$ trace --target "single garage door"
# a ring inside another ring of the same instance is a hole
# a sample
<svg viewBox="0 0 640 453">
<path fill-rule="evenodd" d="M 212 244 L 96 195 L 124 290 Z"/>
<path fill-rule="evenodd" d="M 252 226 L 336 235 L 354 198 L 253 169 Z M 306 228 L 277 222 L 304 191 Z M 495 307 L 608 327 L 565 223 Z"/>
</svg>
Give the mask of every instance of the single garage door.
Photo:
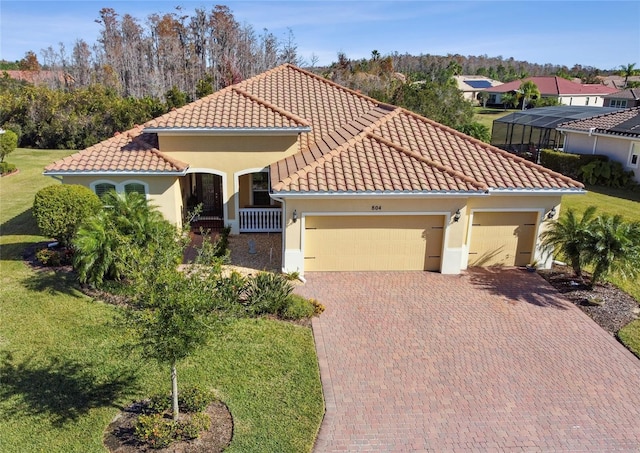
<svg viewBox="0 0 640 453">
<path fill-rule="evenodd" d="M 385 270 L 440 270 L 444 220 L 444 216 L 416 216 L 307 216 L 305 222 L 304 254 L 305 258 L 305 271 L 362 271 Z"/>
<path fill-rule="evenodd" d="M 469 251 L 469 266 L 489 266 L 493 265 L 514 266 L 522 266 L 531 262 L 534 245 L 537 216 L 537 212 L 474 212 Z"/>
</svg>

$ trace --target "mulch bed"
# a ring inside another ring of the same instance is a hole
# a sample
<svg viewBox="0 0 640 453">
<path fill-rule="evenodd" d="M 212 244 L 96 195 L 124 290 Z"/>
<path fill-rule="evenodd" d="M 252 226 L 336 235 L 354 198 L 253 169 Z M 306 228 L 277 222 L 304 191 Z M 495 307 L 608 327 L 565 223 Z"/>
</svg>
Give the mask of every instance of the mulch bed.
<svg viewBox="0 0 640 453">
<path fill-rule="evenodd" d="M 611 283 L 596 284 L 593 288 L 589 287 L 590 277 L 586 272 L 583 280 L 576 278 L 569 266 L 555 264 L 550 270 L 538 270 L 539 274 L 567 299 L 575 304 L 606 331 L 615 336 L 619 330 L 630 322 L 638 318 L 640 311 L 638 302 L 631 296 Z"/>
<path fill-rule="evenodd" d="M 165 448 L 159 449 L 154 449 L 138 441 L 134 435 L 134 424 L 137 417 L 142 414 L 145 406 L 144 402 L 135 402 L 118 414 L 107 428 L 103 442 L 106 448 L 112 453 L 158 452 L 163 453 L 215 453 L 224 451 L 231 441 L 233 432 L 233 422 L 232 417 L 226 405 L 221 402 L 214 402 L 208 406 L 205 412 L 211 419 L 211 426 L 196 439 L 185 441 L 178 441 Z"/>
</svg>

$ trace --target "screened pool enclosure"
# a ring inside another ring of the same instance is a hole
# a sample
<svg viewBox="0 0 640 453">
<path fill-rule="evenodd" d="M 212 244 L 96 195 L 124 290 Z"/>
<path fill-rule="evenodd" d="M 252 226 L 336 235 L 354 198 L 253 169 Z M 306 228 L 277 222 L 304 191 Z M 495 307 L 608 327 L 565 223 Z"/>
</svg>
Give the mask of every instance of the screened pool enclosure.
<svg viewBox="0 0 640 453">
<path fill-rule="evenodd" d="M 491 144 L 535 161 L 538 159 L 538 150 L 543 149 L 557 149 L 563 147 L 563 139 L 561 133 L 555 129 L 558 125 L 567 122 L 596 116 L 618 110 L 613 108 L 586 106 L 554 106 L 537 108 L 521 111 L 516 111 L 494 121 L 492 131 Z"/>
</svg>

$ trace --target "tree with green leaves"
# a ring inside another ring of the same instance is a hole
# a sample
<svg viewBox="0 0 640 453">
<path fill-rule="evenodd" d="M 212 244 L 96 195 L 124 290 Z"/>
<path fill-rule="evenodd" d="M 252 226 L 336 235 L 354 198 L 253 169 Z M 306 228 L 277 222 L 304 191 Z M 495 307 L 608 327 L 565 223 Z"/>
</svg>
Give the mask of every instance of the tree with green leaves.
<svg viewBox="0 0 640 453">
<path fill-rule="evenodd" d="M 596 209 L 596 206 L 589 206 L 579 218 L 574 211 L 569 209 L 566 214 L 555 220 L 550 220 L 548 228 L 541 234 L 542 244 L 545 247 L 566 259 L 577 277 L 582 278 L 582 269 L 587 261 L 586 248 L 591 239 L 593 221 Z"/>
<path fill-rule="evenodd" d="M 478 122 L 471 122 L 462 125 L 456 129 L 463 133 L 470 136 L 482 141 L 486 143 L 490 143 L 491 139 L 491 133 L 488 127 Z"/>
<path fill-rule="evenodd" d="M 236 299 L 221 296 L 220 283 L 223 258 L 215 257 L 215 245 L 205 238 L 193 266 L 180 270 L 177 264 L 183 254 L 186 242 L 178 230 L 174 228 L 173 243 L 179 247 L 168 247 L 163 243 L 157 242 L 148 243 L 146 247 L 138 247 L 129 255 L 134 271 L 131 276 L 134 296 L 123 320 L 133 335 L 134 344 L 141 349 L 144 357 L 156 360 L 161 364 L 169 365 L 171 373 L 171 387 L 173 420 L 177 420 L 179 415 L 177 364 L 206 344 L 213 333 L 229 320 L 246 314 L 243 308 Z"/>
<path fill-rule="evenodd" d="M 0 163 L 4 161 L 5 157 L 15 150 L 17 146 L 18 142 L 18 137 L 16 133 L 11 130 L 0 129 Z"/>
<path fill-rule="evenodd" d="M 515 94 L 511 92 L 506 92 L 501 95 L 501 101 L 503 105 L 504 110 L 505 110 L 509 107 L 515 107 L 515 106 L 517 102 L 517 98 Z"/>
<path fill-rule="evenodd" d="M 585 251 L 585 260 L 593 266 L 591 284 L 594 285 L 610 275 L 615 274 L 625 279 L 637 276 L 640 271 L 640 222 L 625 222 L 621 215 L 604 215 L 598 216 L 592 223 L 588 240 L 584 245 Z"/>
<path fill-rule="evenodd" d="M 625 88 L 629 87 L 628 86 L 628 81 L 629 77 L 637 75 L 640 71 L 639 71 L 635 69 L 636 63 L 629 63 L 626 65 L 622 65 L 620 66 L 620 70 L 618 71 L 618 75 L 625 77 L 624 82 Z"/>
<path fill-rule="evenodd" d="M 536 99 L 540 97 L 540 92 L 538 87 L 532 80 L 522 82 L 518 90 L 518 98 L 521 99 L 522 105 L 522 110 L 525 110 L 529 103 L 532 99 Z"/>
</svg>

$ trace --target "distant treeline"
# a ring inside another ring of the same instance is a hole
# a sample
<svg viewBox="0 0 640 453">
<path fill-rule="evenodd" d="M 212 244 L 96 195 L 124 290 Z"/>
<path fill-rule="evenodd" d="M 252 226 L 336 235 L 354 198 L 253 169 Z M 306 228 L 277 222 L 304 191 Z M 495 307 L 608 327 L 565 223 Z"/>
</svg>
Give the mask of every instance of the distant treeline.
<svg viewBox="0 0 640 453">
<path fill-rule="evenodd" d="M 4 63 L 0 69 L 46 70 L 62 72 L 70 77 L 51 79 L 50 88 L 61 88 L 65 85 L 81 88 L 96 84 L 102 85 L 125 97 L 161 99 L 168 91 L 175 88 L 194 100 L 198 87 L 208 86 L 212 92 L 286 62 L 300 64 L 292 31 L 282 40 L 266 29 L 259 34 L 249 25 L 239 25 L 229 7 L 218 5 L 209 10 L 197 9 L 192 16 L 185 15 L 178 6 L 176 13 L 154 14 L 147 17 L 144 23 L 128 14 L 121 16 L 112 8 L 101 8 L 97 22 L 103 26 L 97 43 L 90 44 L 79 38 L 70 51 L 61 44 L 56 50 L 51 46 L 41 52 L 41 62 L 34 52 L 29 52 L 17 65 Z"/>
</svg>

